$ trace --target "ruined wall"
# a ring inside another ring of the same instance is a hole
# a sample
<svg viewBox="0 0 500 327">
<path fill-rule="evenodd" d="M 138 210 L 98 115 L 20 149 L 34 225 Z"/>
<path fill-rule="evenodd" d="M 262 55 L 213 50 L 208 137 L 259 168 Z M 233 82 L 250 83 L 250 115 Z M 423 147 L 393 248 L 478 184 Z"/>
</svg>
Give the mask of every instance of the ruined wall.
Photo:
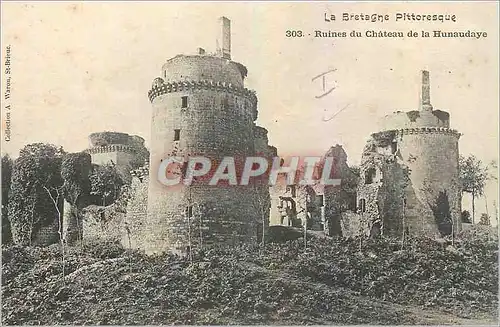
<svg viewBox="0 0 500 327">
<path fill-rule="evenodd" d="M 306 205 L 306 209 L 308 213 L 307 220 L 307 229 L 310 230 L 320 231 L 324 231 L 325 227 L 325 217 L 324 190 L 324 186 L 318 182 L 314 184 L 305 186 L 305 191 L 307 192 Z"/>
<path fill-rule="evenodd" d="M 243 75 L 242 66 L 221 58 L 204 56 L 178 56 L 166 62 L 163 68 L 163 79 L 156 78 L 149 94 L 153 107 L 151 143 L 150 170 L 147 223 L 145 227 L 145 248 L 147 252 L 158 252 L 169 250 L 176 252 L 186 252 L 189 247 L 212 242 L 232 243 L 237 242 L 256 242 L 261 219 L 258 194 L 254 186 L 209 186 L 204 182 L 194 182 L 190 187 L 182 185 L 169 187 L 160 184 L 157 177 L 158 169 L 162 159 L 176 155 L 187 156 L 202 155 L 212 159 L 213 164 L 217 165 L 223 156 L 233 156 L 241 160 L 255 154 L 254 133 L 254 121 L 257 115 L 256 107 L 257 101 L 254 93 L 243 88 Z"/>
<path fill-rule="evenodd" d="M 83 232 L 82 232 L 84 240 L 103 240 L 120 241 L 123 234 L 123 225 L 125 217 L 125 210 L 117 209 L 116 204 L 104 207 L 93 205 L 88 206 L 82 210 L 83 220 Z"/>
<path fill-rule="evenodd" d="M 370 224 L 380 221 L 383 235 L 401 235 L 404 231 L 414 234 L 421 234 L 433 237 L 450 234 L 452 230 L 451 224 L 453 220 L 455 233 L 460 230 L 461 196 L 458 175 L 458 141 L 459 135 L 456 131 L 446 128 L 437 128 L 427 127 L 380 132 L 373 134 L 367 145 L 363 154 L 361 175 L 361 179 L 358 191 L 358 207 L 361 208 L 360 201 L 366 201 L 361 214 L 365 216 Z"/>
<path fill-rule="evenodd" d="M 402 163 L 398 153 L 387 154 L 387 148 L 391 143 L 396 134 L 391 132 L 383 136 L 391 138 L 389 144 L 380 143 L 377 133 L 373 136 L 376 141 L 376 148 L 364 153 L 360 174 L 360 178 L 357 197 L 358 199 L 358 213 L 365 224 L 367 229 L 366 233 L 369 235 L 371 231 L 385 235 L 398 235 L 402 233 L 404 222 L 403 216 L 406 186 L 409 182 L 407 167 Z M 378 226 L 380 231 L 373 230 Z"/>
<path fill-rule="evenodd" d="M 143 227 L 146 219 L 147 211 L 147 205 L 148 185 L 149 179 L 148 172 L 148 166 L 144 166 L 131 172 L 131 184 L 123 187 L 117 200 L 112 204 L 107 206 L 91 205 L 86 207 L 81 211 L 82 217 L 81 227 L 84 240 L 103 239 L 121 242 L 124 247 L 129 248 L 140 248 L 144 241 Z M 67 220 L 71 224 L 65 223 L 65 229 L 69 239 L 76 240 L 75 237 L 70 238 L 72 233 L 68 233 L 69 229 L 76 230 L 75 219 Z M 71 212 L 65 212 L 65 215 L 71 216 Z"/>
<path fill-rule="evenodd" d="M 139 249 L 144 247 L 144 232 L 147 215 L 148 190 L 149 180 L 149 166 L 144 166 L 132 172 L 132 179 L 130 187 L 130 195 L 127 204 L 126 214 L 121 241 L 123 247 Z"/>
<path fill-rule="evenodd" d="M 311 185 L 299 185 L 301 184 L 286 185 L 286 175 L 280 174 L 277 179 L 277 183 L 270 188 L 271 207 L 270 214 L 270 224 L 275 226 L 279 225 L 297 227 L 303 227 L 305 224 L 309 230 L 315 230 L 322 231 L 324 228 L 324 187 L 318 183 Z"/>
<path fill-rule="evenodd" d="M 352 211 L 346 211 L 341 213 L 340 224 L 342 231 L 342 237 L 348 238 L 352 238 L 360 236 L 369 236 L 370 226 L 367 217 L 360 214 L 361 213 L 356 213 Z"/>
<path fill-rule="evenodd" d="M 341 216 L 343 212 L 350 210 L 355 210 L 356 204 L 356 198 L 357 176 L 355 176 L 347 164 L 347 155 L 342 146 L 337 144 L 329 149 L 325 155 L 324 159 L 331 157 L 333 160 L 333 166 L 330 178 L 341 179 L 341 185 L 326 185 L 324 188 L 324 209 L 325 231 L 327 235 L 334 236 L 342 236 Z"/>
<path fill-rule="evenodd" d="M 59 236 L 58 232 L 59 224 L 57 217 L 50 223 L 42 225 L 34 236 L 33 239 L 32 244 L 39 245 L 48 245 L 60 242 L 59 241 Z"/>
<path fill-rule="evenodd" d="M 341 213 L 348 210 L 354 210 L 357 184 L 357 178 L 347 164 L 347 155 L 340 144 L 330 148 L 322 159 L 316 166 L 313 176 L 316 181 L 313 185 L 296 185 L 286 186 L 286 175 L 280 175 L 277 184 L 271 188 L 271 197 L 272 201 L 271 212 L 271 224 L 300 227 L 307 221 L 307 229 L 320 231 L 324 231 L 328 235 L 341 235 Z M 326 158 L 332 159 L 332 166 L 328 176 L 333 179 L 341 179 L 341 185 L 323 185 L 321 178 L 325 164 Z M 288 202 L 292 202 L 295 211 L 291 215 Z"/>
<path fill-rule="evenodd" d="M 290 189 L 285 186 L 287 185 L 283 182 L 278 182 L 277 183 L 270 188 L 270 197 L 271 201 L 270 216 L 270 226 L 278 225 L 282 225 L 291 226 L 292 222 L 287 218 L 285 222 L 286 211 L 283 205 L 283 201 L 279 198 L 282 196 L 292 197 L 292 193 Z M 280 176 L 278 176 L 278 181 L 279 181 Z"/>
<path fill-rule="evenodd" d="M 79 238 L 78 233 L 80 233 L 84 239 L 105 239 L 119 241 L 126 235 L 126 227 L 125 223 L 126 209 L 126 204 L 130 195 L 129 189 L 125 188 L 119 198 L 111 205 L 105 207 L 94 205 L 88 206 L 81 211 L 81 222 L 77 221 L 70 205 L 65 206 L 65 224 L 64 229 L 68 242 L 73 242 Z M 144 139 L 139 136 L 116 132 L 98 132 L 89 135 L 90 148 L 84 151 L 90 154 L 92 163 L 98 165 L 114 164 L 118 173 L 128 186 L 131 184 L 132 178 L 130 171 L 144 164 L 148 158 L 149 152 L 144 145 Z M 127 242 L 123 242 L 126 247 L 130 244 Z"/>
<path fill-rule="evenodd" d="M 257 236 L 258 240 L 262 240 L 263 234 L 264 232 L 264 236 L 267 234 L 270 223 L 271 199 L 270 194 L 270 188 L 266 174 L 253 180 L 257 193 L 257 204 L 260 209 L 259 214 L 262 220 L 262 227 L 258 231 Z M 264 157 L 268 159 L 268 171 L 272 165 L 273 159 L 276 155 L 276 149 L 268 145 L 268 132 L 265 128 L 255 125 L 254 126 L 254 146 L 255 156 Z"/>
<path fill-rule="evenodd" d="M 33 214 L 34 215 L 33 220 L 38 227 L 33 227 L 31 244 L 38 245 L 48 245 L 58 243 L 60 238 L 58 233 L 59 227 L 59 218 L 58 213 L 48 195 L 43 194 L 43 196 L 38 198 L 35 203 L 35 208 Z M 17 235 L 18 231 L 22 235 L 24 230 L 14 225 L 11 230 L 12 231 L 14 240 L 21 238 Z M 62 216 L 63 206 L 63 199 L 60 195 L 58 204 L 58 208 Z M 53 197 L 57 197 L 54 193 Z"/>
<path fill-rule="evenodd" d="M 381 218 L 383 233 L 401 235 L 403 231 L 433 237 L 438 237 L 461 231 L 461 194 L 459 182 L 458 160 L 459 156 L 458 143 L 460 135 L 457 131 L 450 129 L 450 116 L 447 112 L 433 109 L 430 99 L 430 83 L 429 72 L 422 70 L 421 98 L 419 110 L 407 112 L 397 112 L 387 117 L 382 121 L 381 132 L 373 134 L 364 149 L 362 161 L 362 174 L 366 175 L 359 188 L 358 197 L 366 199 L 366 206 L 363 211 L 373 222 Z M 369 178 L 370 184 L 365 180 L 367 175 L 374 175 Z"/>
</svg>

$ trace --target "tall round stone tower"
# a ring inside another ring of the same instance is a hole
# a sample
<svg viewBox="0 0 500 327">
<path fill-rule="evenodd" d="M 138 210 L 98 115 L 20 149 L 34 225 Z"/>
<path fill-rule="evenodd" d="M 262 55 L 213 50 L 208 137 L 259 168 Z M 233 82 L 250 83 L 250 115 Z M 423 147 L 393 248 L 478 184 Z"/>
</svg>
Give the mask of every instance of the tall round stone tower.
<svg viewBox="0 0 500 327">
<path fill-rule="evenodd" d="M 401 211 L 403 218 L 398 229 L 403 228 L 411 233 L 432 236 L 445 235 L 460 229 L 461 203 L 461 190 L 459 182 L 459 157 L 458 142 L 460 135 L 456 130 L 450 129 L 450 116 L 448 112 L 434 109 L 430 101 L 430 80 L 428 71 L 423 70 L 419 110 L 404 112 L 397 112 L 384 118 L 381 133 L 374 134 L 375 138 L 381 139 L 390 135 L 395 138 L 386 143 L 389 150 L 407 169 L 409 179 L 405 184 L 404 193 L 402 199 L 403 207 Z M 394 208 L 394 204 L 386 204 L 386 208 Z M 393 203 L 400 200 L 392 199 Z"/>
<path fill-rule="evenodd" d="M 201 156 L 210 158 L 214 167 L 226 156 L 235 157 L 237 164 L 246 157 L 255 155 L 255 120 L 257 116 L 257 99 L 255 93 L 243 87 L 247 72 L 245 66 L 231 60 L 230 45 L 230 21 L 225 16 L 219 19 L 220 27 L 217 54 L 207 54 L 201 47 L 196 55 L 178 55 L 166 61 L 162 68 L 161 77 L 156 78 L 148 95 L 153 107 L 150 158 L 150 173 L 148 197 L 147 220 L 143 236 L 146 253 L 169 251 L 187 254 L 191 248 L 216 243 L 234 244 L 244 242 L 256 242 L 263 224 L 259 206 L 259 196 L 262 192 L 253 185 L 223 185 L 211 186 L 205 181 L 194 180 L 191 185 L 164 186 L 158 180 L 158 169 L 163 159 L 174 156 L 188 157 Z"/>
</svg>

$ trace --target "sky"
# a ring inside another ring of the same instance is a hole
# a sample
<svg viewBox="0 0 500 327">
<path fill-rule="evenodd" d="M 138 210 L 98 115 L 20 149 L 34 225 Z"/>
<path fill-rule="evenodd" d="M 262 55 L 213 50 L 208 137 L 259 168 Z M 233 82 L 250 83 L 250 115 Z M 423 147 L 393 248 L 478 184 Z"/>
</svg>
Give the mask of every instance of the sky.
<svg viewBox="0 0 500 327">
<path fill-rule="evenodd" d="M 431 102 L 435 109 L 446 110 L 451 114 L 451 127 L 463 133 L 459 145 L 461 155 L 473 154 L 485 163 L 498 160 L 498 3 L 303 3 L 99 2 L 87 3 L 53 2 L 42 3 L 2 2 L 2 71 L 6 45 L 11 46 L 11 141 L 2 141 L 2 151 L 15 157 L 24 145 L 35 142 L 47 142 L 63 146 L 66 151 L 80 151 L 88 147 L 88 134 L 100 131 L 117 131 L 140 135 L 148 142 L 150 135 L 151 105 L 146 95 L 165 60 L 179 54 L 194 54 L 198 46 L 215 52 L 218 16 L 226 16 L 232 20 L 232 59 L 245 65 L 249 71 L 245 86 L 256 91 L 259 102 L 258 124 L 268 129 L 270 143 L 277 147 L 280 155 L 322 155 L 333 145 L 342 144 L 347 153 L 349 164 L 359 164 L 363 147 L 370 134 L 376 131 L 379 118 L 398 110 L 406 111 L 418 109 L 420 70 L 429 70 L 431 78 Z M 405 35 L 409 31 L 479 31 L 488 33 L 486 38 L 313 38 L 315 31 L 403 31 Z M 396 12 L 431 14 L 454 14 L 457 22 L 394 22 Z M 342 21 L 342 13 L 390 15 L 388 22 Z M 493 215 L 493 201 L 498 198 L 498 181 L 492 181 L 487 184 L 488 212 Z M 336 87 L 329 95 L 317 99 L 323 92 L 322 78 L 312 80 L 315 76 L 332 70 L 325 77 L 325 89 Z M 286 37 L 287 30 L 304 32 L 303 38 Z M 487 212 L 484 198 L 478 201 L 478 212 Z M 336 15 L 336 21 L 325 22 L 325 15 Z M 5 128 L 5 112 L 2 112 L 2 134 Z M 5 88 L 5 73 L 2 78 L 2 93 Z M 465 196 L 464 209 L 470 204 Z"/>
</svg>

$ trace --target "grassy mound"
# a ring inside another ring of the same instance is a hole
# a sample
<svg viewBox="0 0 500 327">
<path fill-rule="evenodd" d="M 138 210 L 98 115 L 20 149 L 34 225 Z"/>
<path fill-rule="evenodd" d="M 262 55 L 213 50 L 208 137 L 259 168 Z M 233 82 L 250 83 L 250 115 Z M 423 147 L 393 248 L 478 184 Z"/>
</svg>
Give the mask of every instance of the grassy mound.
<svg viewBox="0 0 500 327">
<path fill-rule="evenodd" d="M 419 324 L 432 323 L 420 314 L 418 310 L 438 310 L 439 315 L 467 318 L 496 316 L 498 288 L 497 239 L 485 240 L 473 239 L 461 241 L 451 248 L 430 240 L 416 239 L 410 240 L 402 251 L 400 242 L 385 239 L 375 240 L 349 240 L 312 238 L 305 252 L 302 240 L 291 241 L 281 244 L 268 244 L 263 248 L 248 246 L 206 249 L 193 253 L 192 260 L 171 255 L 147 256 L 137 252 L 127 251 L 114 244 L 97 244 L 69 249 L 65 257 L 65 277 L 63 282 L 60 250 L 57 245 L 46 248 L 7 247 L 2 251 L 2 324 L 286 324 Z"/>
</svg>

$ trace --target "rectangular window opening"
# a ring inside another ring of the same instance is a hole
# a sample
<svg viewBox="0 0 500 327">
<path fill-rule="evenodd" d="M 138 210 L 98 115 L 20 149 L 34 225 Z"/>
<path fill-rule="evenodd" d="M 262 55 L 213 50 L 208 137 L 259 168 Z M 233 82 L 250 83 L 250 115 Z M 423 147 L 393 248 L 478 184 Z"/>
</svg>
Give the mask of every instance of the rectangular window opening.
<svg viewBox="0 0 500 327">
<path fill-rule="evenodd" d="M 180 139 L 180 129 L 175 129 L 174 132 L 174 141 L 179 141 Z"/>
<path fill-rule="evenodd" d="M 187 108 L 188 106 L 188 98 L 187 96 L 183 96 L 181 97 L 182 103 L 181 107 L 183 108 Z"/>
<path fill-rule="evenodd" d="M 324 205 L 324 195 L 318 195 L 318 203 L 320 207 L 323 207 Z"/>
<path fill-rule="evenodd" d="M 191 205 L 189 206 L 187 206 L 186 209 L 186 213 L 187 217 L 191 217 L 189 218 L 193 217 L 193 206 Z"/>
<path fill-rule="evenodd" d="M 365 199 L 360 199 L 359 204 L 359 208 L 360 212 L 364 213 L 366 210 L 366 204 Z"/>
<path fill-rule="evenodd" d="M 374 168 L 370 168 L 365 171 L 365 184 L 372 184 L 374 181 L 376 174 L 376 170 Z"/>
</svg>

